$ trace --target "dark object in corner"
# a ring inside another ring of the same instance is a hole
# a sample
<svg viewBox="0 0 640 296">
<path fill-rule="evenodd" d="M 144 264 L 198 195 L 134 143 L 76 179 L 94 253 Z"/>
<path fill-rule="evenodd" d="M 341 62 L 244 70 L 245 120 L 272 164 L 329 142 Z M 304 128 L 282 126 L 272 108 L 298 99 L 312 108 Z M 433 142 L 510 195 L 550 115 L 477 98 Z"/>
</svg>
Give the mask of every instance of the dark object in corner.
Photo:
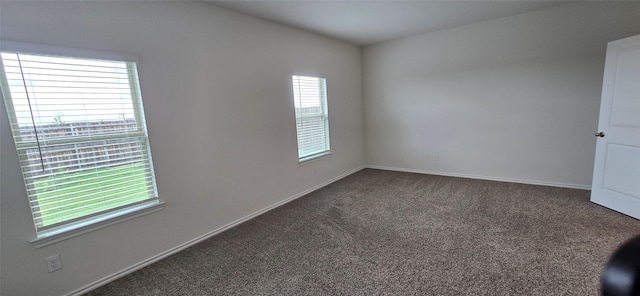
<svg viewBox="0 0 640 296">
<path fill-rule="evenodd" d="M 640 235 L 625 243 L 616 250 L 609 260 L 605 267 L 601 277 L 602 293 L 603 296 L 640 296 Z"/>
</svg>

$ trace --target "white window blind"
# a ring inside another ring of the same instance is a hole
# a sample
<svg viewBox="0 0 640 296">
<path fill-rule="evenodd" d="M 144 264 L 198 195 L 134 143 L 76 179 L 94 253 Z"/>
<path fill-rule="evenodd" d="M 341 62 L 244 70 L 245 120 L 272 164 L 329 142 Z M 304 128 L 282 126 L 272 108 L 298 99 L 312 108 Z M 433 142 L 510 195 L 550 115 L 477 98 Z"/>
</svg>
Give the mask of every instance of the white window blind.
<svg viewBox="0 0 640 296">
<path fill-rule="evenodd" d="M 1 55 L 1 77 L 3 95 L 20 162 L 35 226 L 38 233 L 67 226 L 73 223 L 90 221 L 91 218 L 135 206 L 158 203 L 157 193 L 135 62 L 90 59 L 27 53 L 2 49 Z"/>
<path fill-rule="evenodd" d="M 307 160 L 324 154 L 330 150 L 328 117 L 326 89 L 326 79 L 317 77 L 303 76 L 292 75 L 296 122 L 299 161 Z"/>
</svg>

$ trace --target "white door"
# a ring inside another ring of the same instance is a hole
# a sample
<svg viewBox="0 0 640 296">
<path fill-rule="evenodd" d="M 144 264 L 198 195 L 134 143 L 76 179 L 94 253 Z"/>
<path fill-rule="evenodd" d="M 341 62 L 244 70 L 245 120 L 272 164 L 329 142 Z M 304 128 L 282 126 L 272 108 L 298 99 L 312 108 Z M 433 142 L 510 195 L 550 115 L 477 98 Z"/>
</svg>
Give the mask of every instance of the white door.
<svg viewBox="0 0 640 296">
<path fill-rule="evenodd" d="M 610 42 L 607 48 L 599 122 L 599 130 L 596 135 L 597 141 L 591 197 L 591 201 L 640 220 L 640 35 Z"/>
</svg>

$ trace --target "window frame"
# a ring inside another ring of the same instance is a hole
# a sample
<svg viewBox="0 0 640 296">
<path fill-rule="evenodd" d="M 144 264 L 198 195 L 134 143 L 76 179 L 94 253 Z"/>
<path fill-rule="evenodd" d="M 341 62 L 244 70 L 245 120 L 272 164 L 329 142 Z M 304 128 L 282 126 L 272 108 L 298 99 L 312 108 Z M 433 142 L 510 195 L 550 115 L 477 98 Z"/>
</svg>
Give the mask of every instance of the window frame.
<svg viewBox="0 0 640 296">
<path fill-rule="evenodd" d="M 327 78 L 323 76 L 314 74 L 294 74 L 296 73 L 290 75 L 290 87 L 292 96 L 294 111 L 294 115 L 296 123 L 295 127 L 296 129 L 296 144 L 298 156 L 298 164 L 302 165 L 328 157 L 332 155 L 330 140 L 329 116 L 328 111 Z M 307 155 L 300 156 L 299 133 L 297 122 L 299 118 L 296 111 L 295 113 L 296 105 L 295 101 L 296 99 L 294 81 L 295 77 L 309 77 L 319 79 L 319 94 L 320 106 L 322 110 L 321 116 L 323 121 L 323 126 L 326 137 L 325 141 L 326 145 L 326 149 L 322 151 Z"/>
<path fill-rule="evenodd" d="M 35 237 L 30 243 L 38 248 L 89 232 L 154 212 L 162 210 L 166 203 L 159 199 L 148 134 L 139 82 L 139 74 L 137 70 L 138 57 L 134 54 L 54 46 L 12 41 L 8 40 L 0 40 L 0 52 L 12 52 L 24 54 L 44 55 L 83 59 L 118 61 L 127 63 L 128 82 L 130 89 L 134 117 L 137 124 L 135 131 L 128 132 L 128 136 L 140 138 L 141 150 L 147 154 L 149 168 L 152 180 L 154 197 L 148 200 L 128 204 L 111 209 L 106 212 L 89 214 L 69 220 L 58 226 L 43 229 L 39 229 L 32 206 L 33 202 L 28 193 L 25 198 L 29 206 L 31 219 L 34 223 Z M 17 157 L 20 163 L 21 177 L 24 182 L 27 193 L 32 185 L 24 179 L 30 176 L 28 171 L 23 172 L 22 165 L 28 155 L 19 153 L 22 150 L 39 147 L 37 140 L 22 142 L 20 130 L 12 128 L 18 125 L 12 94 L 9 88 L 8 80 L 4 72 L 4 63 L 0 58 L 0 82 L 2 86 L 4 101 Z M 112 135 L 85 135 L 66 139 L 47 139 L 47 145 L 54 145 L 75 144 L 82 139 L 101 140 L 111 140 L 122 139 L 122 136 Z"/>
</svg>

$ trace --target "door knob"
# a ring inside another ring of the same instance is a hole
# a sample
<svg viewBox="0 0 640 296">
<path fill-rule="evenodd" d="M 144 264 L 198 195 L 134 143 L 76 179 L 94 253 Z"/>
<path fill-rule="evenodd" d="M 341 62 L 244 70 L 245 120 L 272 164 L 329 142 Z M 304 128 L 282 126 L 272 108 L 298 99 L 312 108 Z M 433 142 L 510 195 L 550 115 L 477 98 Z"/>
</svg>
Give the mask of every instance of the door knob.
<svg viewBox="0 0 640 296">
<path fill-rule="evenodd" d="M 605 136 L 604 132 L 599 132 L 594 135 L 597 137 L 605 137 Z"/>
</svg>

